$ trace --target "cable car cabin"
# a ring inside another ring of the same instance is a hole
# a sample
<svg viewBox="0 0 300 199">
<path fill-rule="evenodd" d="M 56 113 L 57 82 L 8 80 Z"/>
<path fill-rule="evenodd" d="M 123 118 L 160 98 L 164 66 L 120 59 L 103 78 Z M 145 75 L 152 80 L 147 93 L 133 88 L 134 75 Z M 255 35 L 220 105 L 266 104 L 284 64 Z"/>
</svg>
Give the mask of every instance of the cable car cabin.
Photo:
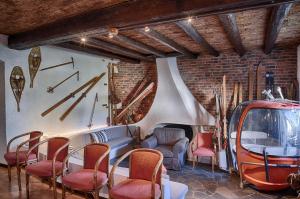
<svg viewBox="0 0 300 199">
<path fill-rule="evenodd" d="M 241 188 L 245 182 L 255 185 L 258 190 L 274 191 L 284 189 L 288 187 L 287 178 L 290 173 L 298 172 L 300 153 L 299 149 L 300 145 L 300 104 L 287 101 L 264 101 L 260 101 L 244 102 L 235 109 L 230 122 L 229 135 L 230 148 L 234 167 L 239 172 L 241 181 Z"/>
</svg>

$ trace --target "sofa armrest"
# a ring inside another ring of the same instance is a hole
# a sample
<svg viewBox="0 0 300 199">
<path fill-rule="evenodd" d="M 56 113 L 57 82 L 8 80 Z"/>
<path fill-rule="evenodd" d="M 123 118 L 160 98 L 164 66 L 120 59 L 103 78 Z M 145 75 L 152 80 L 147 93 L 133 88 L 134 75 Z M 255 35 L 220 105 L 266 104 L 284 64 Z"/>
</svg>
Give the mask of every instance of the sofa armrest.
<svg viewBox="0 0 300 199">
<path fill-rule="evenodd" d="M 182 152 L 185 152 L 189 141 L 189 139 L 185 137 L 185 138 L 180 139 L 173 147 L 173 152 L 174 154 L 178 154 Z"/>
<path fill-rule="evenodd" d="M 157 145 L 157 140 L 155 136 L 152 136 L 148 138 L 142 142 L 141 146 L 144 148 L 155 148 Z"/>
</svg>

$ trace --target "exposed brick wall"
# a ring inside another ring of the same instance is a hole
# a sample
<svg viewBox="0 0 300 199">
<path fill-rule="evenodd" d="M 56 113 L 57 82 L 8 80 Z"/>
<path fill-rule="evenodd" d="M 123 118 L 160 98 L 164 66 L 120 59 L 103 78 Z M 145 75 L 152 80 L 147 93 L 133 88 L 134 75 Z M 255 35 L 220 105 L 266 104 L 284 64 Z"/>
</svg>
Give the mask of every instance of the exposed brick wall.
<svg viewBox="0 0 300 199">
<path fill-rule="evenodd" d="M 215 114 L 215 102 L 213 90 L 215 89 L 220 92 L 220 87 L 222 83 L 222 78 L 225 73 L 227 76 L 227 102 L 232 99 L 234 83 L 241 82 L 243 86 L 243 99 L 248 100 L 248 72 L 249 66 L 253 67 L 256 70 L 258 63 L 262 60 L 262 65 L 266 67 L 266 71 L 274 72 L 274 82 L 275 86 L 280 86 L 284 88 L 288 87 L 292 81 L 296 78 L 297 56 L 297 52 L 296 48 L 288 49 L 281 49 L 274 49 L 270 55 L 266 55 L 260 50 L 251 51 L 249 52 L 241 58 L 236 53 L 232 52 L 223 53 L 218 57 L 214 57 L 209 55 L 201 56 L 197 59 L 178 59 L 178 66 L 183 79 L 186 84 L 196 98 L 210 113 Z M 149 67 L 151 68 L 149 74 L 154 81 L 157 82 L 156 69 L 154 64 L 145 63 L 139 64 L 135 64 L 119 63 L 119 73 L 115 75 L 116 92 L 120 99 L 124 100 L 128 94 L 133 88 L 137 82 L 143 78 Z M 154 95 L 151 95 L 146 102 L 144 102 L 142 107 L 144 114 L 148 111 L 153 101 Z M 256 97 L 256 85 L 254 85 L 254 100 Z M 254 75 L 254 79 L 256 79 L 256 75 Z"/>
<path fill-rule="evenodd" d="M 249 52 L 241 58 L 235 53 L 222 53 L 219 57 L 205 56 L 200 57 L 196 60 L 186 59 L 178 59 L 178 66 L 181 74 L 184 81 L 198 101 L 211 113 L 214 114 L 215 110 L 215 101 L 213 91 L 215 89 L 220 90 L 223 75 L 227 75 L 227 102 L 232 101 L 234 82 L 241 82 L 243 86 L 243 100 L 248 100 L 248 70 L 250 66 L 256 70 L 258 63 L 262 60 L 261 64 L 266 67 L 266 71 L 274 72 L 274 85 L 282 87 L 283 89 L 288 87 L 293 80 L 296 79 L 297 57 L 297 52 L 296 47 L 292 49 L 274 49 L 271 54 L 265 55 L 262 51 L 258 50 Z M 256 85 L 254 85 L 254 100 L 256 97 Z M 253 79 L 256 79 L 255 74 Z"/>
</svg>

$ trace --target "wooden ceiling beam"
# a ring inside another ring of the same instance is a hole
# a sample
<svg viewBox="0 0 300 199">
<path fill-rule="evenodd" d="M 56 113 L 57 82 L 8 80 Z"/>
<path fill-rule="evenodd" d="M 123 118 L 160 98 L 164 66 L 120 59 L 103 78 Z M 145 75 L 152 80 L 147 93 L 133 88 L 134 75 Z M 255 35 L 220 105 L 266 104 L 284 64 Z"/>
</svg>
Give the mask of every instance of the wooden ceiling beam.
<svg viewBox="0 0 300 199">
<path fill-rule="evenodd" d="M 153 29 L 150 29 L 149 27 L 149 31 L 145 31 L 144 29 L 139 29 L 138 31 L 146 36 L 155 40 L 166 46 L 167 46 L 172 49 L 176 51 L 181 53 L 187 57 L 192 58 L 197 58 L 198 56 L 199 55 L 195 54 L 177 43 L 171 39 L 167 37 Z"/>
<path fill-rule="evenodd" d="M 115 36 L 116 39 L 136 48 L 142 50 L 151 54 L 153 54 L 158 57 L 166 57 L 166 55 L 165 53 L 158 50 L 151 46 L 145 44 L 141 42 L 134 39 L 128 37 L 119 33 L 119 34 Z"/>
<path fill-rule="evenodd" d="M 265 43 L 264 50 L 265 53 L 268 54 L 272 51 L 272 49 L 274 46 L 277 39 L 279 33 L 283 24 L 285 18 L 288 14 L 292 6 L 292 3 L 288 3 L 290 4 L 283 4 L 273 7 L 271 13 L 269 21 L 267 27 Z"/>
<path fill-rule="evenodd" d="M 109 51 L 113 53 L 122 55 L 123 56 L 131 57 L 137 59 L 143 60 L 144 61 L 153 62 L 154 60 L 154 58 L 153 57 L 149 57 L 132 50 L 116 45 L 109 42 L 108 42 L 93 38 L 89 38 L 86 40 L 86 44 Z"/>
<path fill-rule="evenodd" d="M 186 20 L 182 20 L 184 21 L 180 21 L 176 22 L 177 26 L 181 28 L 184 32 L 196 42 L 202 46 L 212 55 L 217 56 L 215 57 L 219 56 L 219 52 L 207 42 L 207 40 L 197 31 L 193 25 Z"/>
<path fill-rule="evenodd" d="M 182 0 L 178 1 L 170 0 L 151 0 L 151 4 L 148 0 L 137 0 L 133 1 L 127 1 L 114 6 L 103 9 L 98 9 L 83 13 L 79 15 L 61 19 L 52 23 L 41 26 L 35 29 L 9 36 L 8 42 L 10 48 L 17 49 L 24 49 L 37 46 L 60 43 L 67 40 L 71 40 L 79 36 L 105 32 L 107 27 L 113 27 L 121 29 L 129 29 L 140 28 L 146 25 L 152 25 L 161 23 L 172 22 L 184 19 L 190 16 L 205 16 L 240 11 L 250 9 L 265 7 L 288 2 L 294 2 L 298 0 L 211 0 L 207 1 L 193 0 Z"/>
<path fill-rule="evenodd" d="M 241 56 L 243 56 L 244 55 L 246 51 L 242 43 L 242 40 L 240 35 L 238 26 L 236 22 L 236 19 L 235 14 L 231 13 L 229 14 L 225 14 L 219 15 L 219 18 L 222 25 L 227 35 L 229 40 L 232 44 L 236 52 Z"/>
<path fill-rule="evenodd" d="M 91 47 L 83 46 L 74 42 L 66 42 L 64 43 L 56 44 L 56 46 L 72 50 L 86 53 L 108 58 L 117 59 L 128 63 L 139 64 L 140 62 L 140 60 L 115 54 L 110 52 Z"/>
</svg>

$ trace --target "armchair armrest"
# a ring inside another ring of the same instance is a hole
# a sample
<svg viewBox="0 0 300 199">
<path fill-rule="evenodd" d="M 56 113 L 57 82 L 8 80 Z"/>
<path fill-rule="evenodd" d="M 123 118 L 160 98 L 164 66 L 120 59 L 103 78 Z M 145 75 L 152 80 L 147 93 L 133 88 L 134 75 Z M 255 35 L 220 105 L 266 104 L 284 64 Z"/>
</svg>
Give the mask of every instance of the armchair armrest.
<svg viewBox="0 0 300 199">
<path fill-rule="evenodd" d="M 53 176 L 54 180 L 56 176 L 56 171 L 55 164 L 58 154 L 67 147 L 69 146 L 70 142 L 71 141 L 67 141 L 64 145 L 59 148 L 54 154 L 54 156 L 52 162 Z M 63 169 L 62 172 L 63 174 Z"/>
<path fill-rule="evenodd" d="M 63 162 L 62 173 L 63 171 L 62 176 L 66 175 L 65 174 L 65 169 L 67 162 L 72 155 L 77 152 L 83 149 L 84 149 L 85 146 L 81 146 L 83 147 L 80 147 L 76 149 L 75 149 L 68 153 L 68 154 L 65 158 Z"/>
<path fill-rule="evenodd" d="M 185 138 L 180 139 L 173 147 L 173 152 L 174 154 L 178 154 L 184 151 L 185 150 L 186 150 L 188 142 L 189 142 L 189 139 L 185 137 Z"/>
<path fill-rule="evenodd" d="M 148 138 L 142 142 L 141 146 L 144 148 L 152 148 L 152 149 L 156 147 L 157 145 L 157 140 L 155 136 L 152 136 Z"/>
<path fill-rule="evenodd" d="M 11 143 L 17 139 L 25 136 L 30 135 L 31 132 L 28 132 L 17 136 L 13 138 L 8 142 L 7 149 L 7 153 L 10 152 L 10 147 Z M 18 146 L 26 144 L 24 143 L 22 143 Z"/>
</svg>

